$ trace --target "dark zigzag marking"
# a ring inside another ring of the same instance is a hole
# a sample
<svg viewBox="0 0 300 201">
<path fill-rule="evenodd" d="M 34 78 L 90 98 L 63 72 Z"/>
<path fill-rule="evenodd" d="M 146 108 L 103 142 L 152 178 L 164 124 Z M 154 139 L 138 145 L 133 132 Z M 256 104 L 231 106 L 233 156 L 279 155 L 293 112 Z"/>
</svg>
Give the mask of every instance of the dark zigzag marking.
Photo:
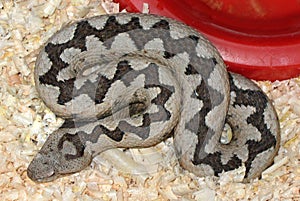
<svg viewBox="0 0 300 201">
<path fill-rule="evenodd" d="M 65 142 L 69 142 L 73 144 L 76 150 L 76 154 L 65 154 L 64 157 L 68 160 L 79 158 L 80 158 L 84 155 L 84 151 L 86 144 L 87 141 L 89 141 L 96 144 L 100 136 L 104 134 L 113 140 L 117 142 L 120 142 L 123 138 L 124 134 L 125 133 L 118 128 L 115 128 L 117 129 L 111 131 L 102 125 L 98 125 L 93 129 L 92 133 L 88 134 L 87 133 L 83 131 L 79 131 L 74 134 L 65 133 L 60 139 L 58 143 L 58 150 L 61 151 Z"/>
<path fill-rule="evenodd" d="M 86 36 L 93 35 L 97 37 L 101 41 L 102 41 L 109 49 L 114 37 L 120 33 L 128 32 L 130 34 L 135 34 L 131 36 L 135 41 L 136 46 L 142 49 L 146 43 L 154 38 L 160 37 L 164 39 L 164 45 L 167 51 L 169 52 L 171 56 L 184 51 L 195 54 L 195 48 L 199 39 L 197 36 L 190 36 L 176 40 L 172 38 L 166 30 L 169 30 L 169 23 L 165 20 L 161 20 L 154 24 L 151 30 L 143 30 L 138 17 L 134 17 L 126 24 L 121 24 L 116 20 L 115 16 L 110 16 L 102 30 L 98 30 L 93 27 L 86 21 L 82 21 L 77 23 L 74 37 L 69 41 L 65 43 L 56 45 L 49 43 L 45 48 L 45 50 L 53 64 L 50 70 L 44 75 L 39 78 L 40 82 L 43 84 L 47 84 L 60 87 L 60 93 L 58 104 L 64 104 L 72 99 L 78 93 L 74 93 L 74 78 L 64 81 L 57 81 L 56 77 L 59 71 L 67 67 L 67 64 L 63 62 L 60 58 L 61 53 L 68 48 L 78 48 L 85 52 L 85 44 Z M 99 87 L 96 89 L 102 89 L 96 95 L 96 102 L 101 103 L 103 98 L 105 95 L 111 83 L 108 79 L 103 76 L 99 78 L 99 82 L 103 83 L 104 87 Z M 92 83 L 87 83 L 87 88 L 79 91 L 91 91 L 90 88 L 94 88 Z M 202 59 L 194 62 L 200 64 Z M 103 97 L 97 97 L 98 94 L 102 94 Z M 213 70 L 206 67 L 206 70 Z M 94 95 L 89 93 L 89 97 Z M 134 32 L 130 32 L 131 30 L 135 30 Z"/>
<path fill-rule="evenodd" d="M 75 77 L 69 80 L 61 81 L 57 81 L 56 79 L 59 71 L 67 67 L 69 65 L 60 59 L 60 56 L 65 49 L 72 48 L 78 48 L 82 51 L 86 51 L 86 37 L 93 35 L 97 37 L 101 41 L 105 41 L 121 33 L 140 28 L 142 28 L 139 24 L 139 18 L 133 16 L 132 20 L 125 25 L 121 25 L 116 21 L 115 16 L 108 17 L 108 19 L 103 29 L 102 30 L 98 30 L 90 25 L 87 21 L 82 21 L 77 23 L 75 32 L 73 38 L 69 41 L 65 43 L 61 44 L 56 44 L 48 43 L 45 48 L 45 52 L 47 53 L 49 58 L 52 63 L 51 69 L 45 74 L 39 77 L 40 84 L 46 84 L 59 87 L 60 89 L 60 95 L 58 99 L 58 104 L 62 105 L 68 102 L 74 98 L 74 85 Z M 104 83 L 102 87 L 106 93 L 111 83 L 103 76 L 98 80 Z M 99 98 L 98 102 L 101 103 L 101 98 Z"/>
<path fill-rule="evenodd" d="M 213 168 L 214 172 L 216 176 L 224 170 L 226 171 L 234 169 L 238 167 L 241 162 L 235 155 L 227 164 L 221 164 L 221 153 L 217 152 L 212 154 L 212 153 L 208 154 L 203 157 L 203 148 L 208 141 L 214 133 L 205 123 L 205 118 L 208 112 L 211 111 L 213 102 L 210 98 L 212 91 L 209 91 L 209 87 L 205 87 L 205 83 L 202 79 L 201 85 L 197 86 L 196 93 L 197 95 L 192 96 L 192 98 L 196 98 L 202 100 L 203 106 L 199 112 L 195 115 L 191 121 L 186 124 L 186 129 L 190 130 L 195 133 L 197 133 L 198 141 L 196 146 L 192 163 L 195 165 L 206 164 Z M 219 92 L 214 91 L 215 94 Z"/>
<path fill-rule="evenodd" d="M 247 177 L 253 161 L 259 153 L 261 153 L 271 148 L 271 147 L 275 148 L 276 144 L 276 139 L 274 135 L 270 131 L 264 121 L 264 110 L 267 106 L 268 100 L 265 94 L 261 90 L 254 91 L 250 89 L 246 90 L 241 89 L 234 85 L 233 78 L 229 73 L 230 87 L 231 91 L 235 91 L 236 97 L 233 107 L 236 105 L 252 106 L 257 110 L 247 118 L 247 123 L 252 125 L 257 128 L 261 135 L 261 141 L 249 140 L 245 143 L 249 145 L 248 146 L 249 153 L 248 158 L 245 164 L 246 168 L 246 173 L 245 178 Z"/>
</svg>

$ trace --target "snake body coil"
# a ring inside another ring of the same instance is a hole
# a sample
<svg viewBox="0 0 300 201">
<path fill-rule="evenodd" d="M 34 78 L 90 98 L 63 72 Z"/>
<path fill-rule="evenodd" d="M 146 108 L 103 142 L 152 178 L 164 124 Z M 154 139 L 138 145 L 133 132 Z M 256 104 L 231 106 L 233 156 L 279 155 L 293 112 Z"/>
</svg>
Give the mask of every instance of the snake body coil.
<svg viewBox="0 0 300 201">
<path fill-rule="evenodd" d="M 65 119 L 65 123 L 56 131 L 50 135 L 42 148 L 28 167 L 28 176 L 33 180 L 39 182 L 51 181 L 58 177 L 80 171 L 90 164 L 93 157 L 106 150 L 117 147 L 147 147 L 155 145 L 173 134 L 175 149 L 182 167 L 200 176 L 214 175 L 246 165 L 245 181 L 259 176 L 264 169 L 271 164 L 279 146 L 279 127 L 276 113 L 271 103 L 264 93 L 251 81 L 239 75 L 228 73 L 222 59 L 214 47 L 200 34 L 186 25 L 167 18 L 142 14 L 114 14 L 94 17 L 77 22 L 62 29 L 52 37 L 41 51 L 36 61 L 35 82 L 38 93 L 48 107 L 56 114 Z M 227 144 L 221 144 L 220 139 L 225 123 L 232 129 L 233 139 Z"/>
</svg>

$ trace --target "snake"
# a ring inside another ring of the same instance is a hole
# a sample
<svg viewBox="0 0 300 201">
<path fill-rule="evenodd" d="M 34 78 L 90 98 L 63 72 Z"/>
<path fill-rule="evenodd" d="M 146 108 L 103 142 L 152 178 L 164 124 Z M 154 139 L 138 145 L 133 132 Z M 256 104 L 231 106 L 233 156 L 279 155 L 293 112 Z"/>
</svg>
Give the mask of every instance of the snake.
<svg viewBox="0 0 300 201">
<path fill-rule="evenodd" d="M 61 177 L 81 171 L 90 165 L 94 157 L 109 149 L 118 148 L 141 148 L 153 146 L 172 136 L 176 156 L 182 168 L 200 177 L 211 176 L 219 176 L 223 173 L 243 167 L 245 171 L 243 178 L 244 182 L 260 177 L 261 173 L 272 164 L 279 148 L 280 132 L 278 117 L 272 102 L 256 83 L 236 73 L 228 72 L 225 63 L 214 45 L 202 34 L 185 24 L 169 18 L 148 14 L 119 13 L 102 15 L 83 19 L 66 25 L 52 36 L 42 47 L 37 57 L 34 72 L 34 78 L 36 90 L 46 106 L 58 116 L 64 119 L 64 123 L 56 130 L 50 134 L 42 147 L 34 157 L 27 169 L 28 178 L 36 182 L 49 182 Z M 219 139 L 229 130 L 233 135 L 227 144 Z"/>
</svg>

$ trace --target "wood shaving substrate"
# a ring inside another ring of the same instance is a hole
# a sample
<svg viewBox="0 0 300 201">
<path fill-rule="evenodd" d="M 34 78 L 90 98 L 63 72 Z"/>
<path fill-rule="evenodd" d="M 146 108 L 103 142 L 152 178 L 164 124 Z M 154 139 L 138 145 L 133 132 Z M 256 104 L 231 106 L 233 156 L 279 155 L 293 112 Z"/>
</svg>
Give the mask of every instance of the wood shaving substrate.
<svg viewBox="0 0 300 201">
<path fill-rule="evenodd" d="M 86 17 L 109 13 L 118 12 L 118 5 L 109 1 L 91 0 L 52 0 L 48 1 L 40 0 L 5 0 L 0 2 L 0 65 L 1 69 L 0 98 L 0 200 L 67 200 L 134 200 L 207 200 L 300 200 L 299 192 L 300 180 L 300 143 L 300 78 L 282 81 L 258 83 L 273 101 L 278 113 L 281 125 L 282 139 L 278 156 L 276 156 L 274 164 L 263 173 L 262 179 L 258 179 L 246 184 L 240 182 L 243 169 L 221 175 L 219 178 L 211 177 L 199 178 L 181 168 L 176 160 L 171 138 L 154 147 L 145 149 L 113 150 L 108 151 L 95 158 L 90 167 L 78 173 L 44 184 L 36 184 L 27 177 L 26 170 L 29 163 L 45 141 L 48 135 L 61 125 L 62 119 L 57 118 L 40 100 L 34 87 L 33 78 L 34 63 L 40 47 L 46 42 L 49 37 L 67 23 Z"/>
</svg>

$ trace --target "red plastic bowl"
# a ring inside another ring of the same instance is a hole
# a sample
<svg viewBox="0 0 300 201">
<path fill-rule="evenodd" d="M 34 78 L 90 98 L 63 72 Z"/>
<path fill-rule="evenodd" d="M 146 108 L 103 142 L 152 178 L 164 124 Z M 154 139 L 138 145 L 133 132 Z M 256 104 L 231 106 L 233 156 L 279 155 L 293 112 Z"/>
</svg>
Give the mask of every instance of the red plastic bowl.
<svg viewBox="0 0 300 201">
<path fill-rule="evenodd" d="M 167 16 L 184 22 L 189 25 L 194 27 L 210 39 L 220 52 L 227 65 L 229 70 L 242 74 L 250 78 L 258 80 L 281 80 L 295 77 L 300 75 L 300 0 L 294 0 L 285 1 L 279 0 L 252 0 L 248 1 L 234 0 L 114 0 L 120 4 L 120 8 L 125 9 L 130 12 L 141 12 L 143 7 L 143 2 L 148 4 L 150 13 Z"/>
</svg>

